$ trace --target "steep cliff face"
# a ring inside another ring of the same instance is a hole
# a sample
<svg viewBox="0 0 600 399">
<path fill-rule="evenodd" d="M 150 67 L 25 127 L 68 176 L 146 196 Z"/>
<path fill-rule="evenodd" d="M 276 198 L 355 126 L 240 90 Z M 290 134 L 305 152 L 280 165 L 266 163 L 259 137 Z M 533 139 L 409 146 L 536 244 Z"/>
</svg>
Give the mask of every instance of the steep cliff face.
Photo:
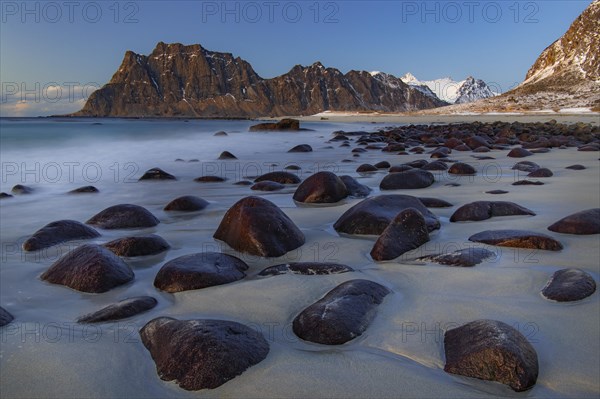
<svg viewBox="0 0 600 399">
<path fill-rule="evenodd" d="M 297 65 L 287 73 L 272 79 L 262 79 L 247 62 L 230 54 L 209 51 L 198 45 L 165 44 L 161 42 L 150 55 L 146 56 L 129 51 L 125 55 L 123 62 L 108 84 L 92 94 L 84 107 L 76 116 L 169 117 L 245 117 L 299 115 L 313 114 L 327 110 L 342 111 L 367 111 L 372 110 L 393 112 L 431 108 L 447 104 L 439 100 L 427 96 L 390 75 L 377 77 L 365 72 L 352 71 L 344 75 L 336 68 L 326 68 L 318 62 L 308 67 Z"/>
</svg>

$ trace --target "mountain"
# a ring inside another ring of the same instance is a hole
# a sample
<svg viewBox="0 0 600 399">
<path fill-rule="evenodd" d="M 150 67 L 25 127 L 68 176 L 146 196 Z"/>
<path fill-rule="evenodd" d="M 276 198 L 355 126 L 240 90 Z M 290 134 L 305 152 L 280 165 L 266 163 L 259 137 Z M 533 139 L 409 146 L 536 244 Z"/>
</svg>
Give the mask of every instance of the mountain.
<svg viewBox="0 0 600 399">
<path fill-rule="evenodd" d="M 571 25 L 565 34 L 545 49 L 541 53 L 527 73 L 523 82 L 514 89 L 499 96 L 482 100 L 469 104 L 453 105 L 442 110 L 446 113 L 465 112 L 501 112 L 553 110 L 590 109 L 600 113 L 600 50 L 600 0 L 594 0 Z"/>
<path fill-rule="evenodd" d="M 91 95 L 83 108 L 73 116 L 122 117 L 249 117 L 302 115 L 313 114 L 328 110 L 335 111 L 364 111 L 405 112 L 448 105 L 442 101 L 424 94 L 419 90 L 409 86 L 394 76 L 385 74 L 375 76 L 363 71 L 351 71 L 345 74 L 334 68 L 325 68 L 319 61 L 308 67 L 296 65 L 286 74 L 270 79 L 261 78 L 248 62 L 231 54 L 209 51 L 198 45 L 167 44 L 160 42 L 149 56 L 127 51 L 119 68 L 108 83 Z"/>
<path fill-rule="evenodd" d="M 471 102 L 497 95 L 491 89 L 483 80 L 477 79 L 470 77 L 462 81 L 455 81 L 449 77 L 427 81 L 420 81 L 414 75 L 409 72 L 401 78 L 404 82 L 414 87 L 419 88 L 424 91 L 428 89 L 436 95 L 439 99 L 452 104 L 457 103 L 457 104 Z"/>
</svg>

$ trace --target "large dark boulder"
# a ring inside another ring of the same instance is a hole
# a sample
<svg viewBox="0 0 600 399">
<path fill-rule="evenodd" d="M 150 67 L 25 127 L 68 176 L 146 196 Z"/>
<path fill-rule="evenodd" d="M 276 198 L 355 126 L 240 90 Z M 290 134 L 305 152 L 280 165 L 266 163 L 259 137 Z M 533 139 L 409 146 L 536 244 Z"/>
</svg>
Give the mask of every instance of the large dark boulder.
<svg viewBox="0 0 600 399">
<path fill-rule="evenodd" d="M 380 190 L 419 189 L 431 186 L 435 180 L 433 174 L 427 171 L 420 169 L 413 169 L 402 172 L 390 173 L 384 177 L 380 184 Z"/>
<path fill-rule="evenodd" d="M 193 212 L 202 210 L 209 205 L 208 201 L 196 196 L 189 195 L 176 198 L 167 204 L 164 208 L 165 212 L 166 211 Z"/>
<path fill-rule="evenodd" d="M 598 234 L 600 233 L 600 208 L 595 208 L 578 212 L 565 217 L 548 227 L 548 230 L 559 233 L 583 235 Z"/>
<path fill-rule="evenodd" d="M 408 208 L 399 213 L 390 223 L 382 233 L 376 242 L 370 253 L 372 258 L 377 261 L 381 261 L 392 260 L 409 251 L 417 248 L 429 241 L 429 234 L 426 222 L 421 213 L 417 210 L 413 208 Z"/>
<path fill-rule="evenodd" d="M 449 175 L 450 174 L 459 175 L 468 175 L 466 176 L 476 175 L 476 169 L 472 166 L 468 164 L 459 162 L 455 162 L 448 170 Z"/>
<path fill-rule="evenodd" d="M 155 235 L 147 235 L 149 236 L 129 237 L 119 238 L 104 244 L 103 246 L 119 256 L 128 257 L 132 257 L 154 255 L 168 250 L 170 246 L 162 237 Z"/>
<path fill-rule="evenodd" d="M 357 180 L 350 176 L 344 175 L 345 176 L 340 176 L 340 178 L 346 186 L 348 193 L 349 197 L 360 198 L 364 198 L 368 196 L 371 192 L 371 188 L 358 182 Z"/>
<path fill-rule="evenodd" d="M 79 222 L 71 220 L 59 220 L 48 224 L 37 231 L 23 243 L 22 247 L 24 251 L 34 251 L 44 249 L 63 242 L 74 240 L 95 238 L 101 235 L 95 230 Z"/>
<path fill-rule="evenodd" d="M 14 186 L 13 186 L 11 190 L 12 193 L 18 195 L 32 194 L 35 190 L 31 187 L 19 184 L 18 184 Z"/>
<path fill-rule="evenodd" d="M 479 221 L 488 219 L 493 217 L 497 217 L 517 215 L 528 215 L 535 216 L 534 212 L 515 203 L 503 201 L 477 201 L 465 205 L 456 210 L 450 219 L 450 222 L 473 221 Z"/>
<path fill-rule="evenodd" d="M 418 198 L 406 195 L 382 195 L 375 197 L 369 198 L 362 201 L 346 211 L 334 224 L 334 229 L 340 233 L 359 235 L 380 235 L 395 217 L 402 211 L 408 208 L 414 208 L 420 212 L 424 217 L 430 232 L 434 230 L 439 229 L 440 225 L 438 218 L 421 203 Z"/>
<path fill-rule="evenodd" d="M 321 171 L 310 176 L 301 183 L 296 190 L 293 196 L 294 200 L 301 203 L 335 203 L 340 201 L 348 196 L 348 191 L 343 181 L 334 173 L 326 171 Z"/>
<path fill-rule="evenodd" d="M 95 193 L 99 193 L 99 191 L 96 187 L 92 186 L 85 186 L 74 189 L 68 192 L 68 194 L 82 194 Z"/>
<path fill-rule="evenodd" d="M 306 239 L 303 234 L 287 215 L 280 210 L 276 205 L 265 199 L 253 196 L 241 199 L 227 211 L 214 235 L 215 238 L 225 242 L 234 249 L 238 251 L 264 257 L 278 257 L 303 245 Z"/>
<path fill-rule="evenodd" d="M 271 181 L 276 182 L 282 184 L 298 184 L 302 181 L 298 176 L 292 173 L 283 171 L 274 171 L 276 172 L 271 172 L 264 174 L 253 180 L 257 183 L 263 181 Z"/>
<path fill-rule="evenodd" d="M 293 332 L 303 340 L 328 345 L 338 345 L 343 344 L 363 334 L 375 316 L 377 307 L 390 292 L 387 288 L 377 283 L 367 280 L 351 280 L 341 284 L 329 292 L 321 299 L 303 310 L 293 321 Z"/>
<path fill-rule="evenodd" d="M 213 252 L 205 252 L 182 256 L 174 259 L 164 264 L 157 274 L 154 281 L 154 286 L 161 290 L 171 293 L 205 288 L 213 286 L 227 284 L 241 279 L 245 277 L 244 271 L 248 269 L 247 264 L 238 258 L 225 254 Z"/>
<path fill-rule="evenodd" d="M 444 370 L 449 373 L 485 380 L 498 382 L 509 386 L 515 391 L 519 392 L 529 389 L 536 383 L 539 369 L 536 351 L 521 333 L 509 325 L 499 321 L 491 320 L 477 320 L 447 331 L 444 336 L 444 348 L 446 360 Z"/>
<path fill-rule="evenodd" d="M 288 149 L 288 153 L 301 153 L 312 152 L 313 150 L 311 146 L 307 144 L 302 144 L 294 147 L 289 150 Z"/>
<path fill-rule="evenodd" d="M 100 212 L 87 221 L 86 223 L 105 229 L 141 228 L 151 227 L 155 226 L 161 222 L 150 212 L 146 209 L 140 206 L 128 204 L 122 204 L 109 207 Z"/>
<path fill-rule="evenodd" d="M 6 325 L 11 322 L 14 318 L 9 312 L 4 309 L 5 308 L 0 307 L 0 327 L 2 327 Z"/>
<path fill-rule="evenodd" d="M 281 264 L 268 267 L 263 270 L 258 274 L 262 276 L 273 275 L 277 275 L 289 273 L 304 275 L 321 275 L 336 274 L 355 271 L 350 267 L 345 265 L 334 263 L 308 262 L 294 262 L 292 263 Z"/>
<path fill-rule="evenodd" d="M 551 300 L 562 302 L 578 301 L 592 295 L 596 289 L 596 283 L 592 276 L 582 270 L 576 269 L 563 269 L 555 272 L 542 290 L 543 296 Z"/>
<path fill-rule="evenodd" d="M 224 151 L 219 155 L 218 159 L 221 160 L 233 160 L 238 159 L 235 155 L 228 151 Z"/>
<path fill-rule="evenodd" d="M 533 153 L 523 148 L 513 148 L 507 155 L 508 157 L 517 158 L 521 158 L 533 155 Z"/>
<path fill-rule="evenodd" d="M 490 230 L 478 233 L 469 237 L 470 241 L 499 246 L 521 248 L 541 249 L 546 250 L 558 251 L 563 249 L 562 244 L 553 238 L 547 235 L 530 231 L 520 230 Z"/>
<path fill-rule="evenodd" d="M 182 388 L 188 390 L 214 389 L 241 374 L 247 369 L 265 359 L 269 351 L 269 345 L 262 335 L 249 327 L 232 321 L 200 319 L 196 320 L 178 320 L 166 317 L 161 317 L 148 322 L 140 331 L 142 342 L 149 352 L 156 365 L 158 375 L 164 381 L 174 381 Z"/>
<path fill-rule="evenodd" d="M 80 317 L 77 321 L 80 323 L 98 323 L 124 319 L 149 310 L 155 307 L 158 303 L 155 298 L 147 296 L 137 297 L 129 298 L 103 308 L 95 312 Z"/>
<path fill-rule="evenodd" d="M 140 177 L 139 181 L 150 180 L 177 180 L 176 177 L 170 174 L 159 168 L 153 168 L 147 171 L 146 171 L 142 177 Z"/>
<path fill-rule="evenodd" d="M 540 168 L 530 172 L 527 176 L 527 177 L 544 178 L 553 176 L 553 172 L 547 168 Z"/>
<path fill-rule="evenodd" d="M 134 274 L 130 267 L 117 256 L 103 246 L 87 244 L 78 247 L 57 260 L 50 268 L 41 275 L 41 279 L 50 283 L 63 285 L 78 291 L 93 293 L 102 293 L 133 280 Z"/>
</svg>

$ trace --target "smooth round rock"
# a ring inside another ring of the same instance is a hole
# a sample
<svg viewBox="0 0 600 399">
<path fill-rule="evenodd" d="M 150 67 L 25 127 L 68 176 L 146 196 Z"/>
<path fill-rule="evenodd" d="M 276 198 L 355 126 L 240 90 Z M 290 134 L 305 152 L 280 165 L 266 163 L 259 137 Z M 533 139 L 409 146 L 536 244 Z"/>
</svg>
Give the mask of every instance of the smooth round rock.
<svg viewBox="0 0 600 399">
<path fill-rule="evenodd" d="M 537 163 L 530 161 L 520 161 L 522 162 L 517 162 L 514 166 L 513 164 L 512 170 L 517 170 L 525 172 L 532 172 L 540 168 L 540 167 Z"/>
<path fill-rule="evenodd" d="M 283 184 L 277 182 L 269 181 L 260 181 L 260 182 L 253 184 L 250 188 L 251 190 L 258 191 L 263 191 L 267 192 L 278 191 L 284 189 L 286 186 Z"/>
<path fill-rule="evenodd" d="M 219 155 L 218 159 L 221 160 L 233 160 L 238 159 L 237 157 L 230 152 L 228 151 L 224 151 Z"/>
<path fill-rule="evenodd" d="M 506 194 L 510 192 L 503 190 L 490 190 L 492 191 L 488 191 L 484 192 L 487 194 L 498 195 Z"/>
<path fill-rule="evenodd" d="M 313 150 L 311 146 L 307 144 L 302 144 L 294 147 L 289 150 L 288 149 L 288 153 L 303 153 L 312 152 Z"/>
<path fill-rule="evenodd" d="M 459 175 L 468 175 L 466 176 L 476 175 L 476 171 L 474 167 L 465 163 L 457 162 L 452 165 L 448 170 L 449 175 L 450 174 Z"/>
<path fill-rule="evenodd" d="M 336 203 L 342 200 L 348 196 L 348 191 L 343 181 L 334 173 L 326 171 L 321 171 L 310 176 L 301 183 L 296 190 L 293 196 L 294 201 L 302 203 Z"/>
<path fill-rule="evenodd" d="M 258 274 L 262 276 L 275 275 L 279 275 L 287 273 L 305 275 L 324 275 L 344 273 L 355 271 L 350 267 L 345 265 L 334 263 L 310 262 L 294 262 L 292 263 L 281 264 L 268 267 L 263 270 Z"/>
<path fill-rule="evenodd" d="M 507 155 L 508 157 L 517 158 L 521 158 L 531 156 L 533 155 L 533 153 L 523 148 L 513 148 Z"/>
<path fill-rule="evenodd" d="M 391 166 L 389 162 L 387 161 L 383 161 L 376 163 L 374 166 L 378 169 L 389 169 Z"/>
<path fill-rule="evenodd" d="M 156 217 L 146 209 L 140 206 L 128 204 L 121 204 L 107 208 L 95 215 L 85 223 L 96 226 L 103 229 L 116 229 L 153 227 L 160 223 Z"/>
<path fill-rule="evenodd" d="M 63 285 L 78 291 L 92 293 L 102 293 L 133 280 L 134 274 L 130 267 L 117 256 L 103 246 L 87 244 L 78 247 L 57 260 L 52 266 L 41 275 L 41 279 L 50 283 Z"/>
<path fill-rule="evenodd" d="M 18 195 L 32 194 L 34 191 L 34 189 L 24 185 L 18 184 L 14 186 L 13 186 L 11 190 L 12 193 Z"/>
<path fill-rule="evenodd" d="M 534 212 L 526 208 L 512 202 L 502 201 L 477 201 L 462 206 L 456 210 L 450 218 L 450 222 L 477 221 L 487 220 L 493 217 L 498 217 L 518 215 L 526 215 L 535 216 Z"/>
<path fill-rule="evenodd" d="M 384 177 L 380 184 L 380 190 L 386 190 L 411 189 L 420 189 L 429 187 L 434 183 L 435 179 L 432 173 L 421 169 L 412 169 L 404 172 L 392 173 L 389 174 Z"/>
<path fill-rule="evenodd" d="M 237 251 L 265 257 L 278 257 L 303 245 L 305 241 L 304 235 L 286 214 L 281 211 L 276 205 L 269 201 L 259 197 L 251 196 L 242 199 L 232 206 L 226 213 L 213 237 L 224 242 Z"/>
<path fill-rule="evenodd" d="M 427 225 L 423 216 L 419 211 L 413 208 L 408 208 L 399 213 L 390 223 L 382 233 L 371 250 L 370 255 L 376 261 L 384 261 L 394 259 L 409 251 L 417 248 L 429 241 L 429 234 Z"/>
<path fill-rule="evenodd" d="M 147 171 L 146 171 L 142 177 L 140 177 L 139 181 L 150 180 L 177 180 L 176 177 L 170 174 L 159 168 L 153 168 Z"/>
<path fill-rule="evenodd" d="M 447 331 L 444 336 L 444 349 L 446 361 L 444 371 L 454 374 L 485 380 L 494 381 L 510 386 L 514 391 L 521 392 L 529 389 L 536 383 L 539 371 L 537 354 L 534 348 L 519 331 L 505 323 L 493 320 L 477 320 Z"/>
<path fill-rule="evenodd" d="M 563 249 L 562 244 L 548 235 L 524 230 L 488 230 L 468 237 L 470 241 L 499 246 L 521 248 L 541 249 L 544 250 L 559 251 Z"/>
<path fill-rule="evenodd" d="M 99 191 L 96 187 L 92 186 L 86 186 L 82 187 L 69 191 L 68 194 L 80 194 L 95 193 L 99 193 Z"/>
<path fill-rule="evenodd" d="M 568 166 L 564 169 L 577 170 L 584 170 L 587 168 L 584 166 L 579 164 L 576 164 Z"/>
<path fill-rule="evenodd" d="M 275 171 L 277 172 L 272 172 L 264 174 L 255 179 L 254 182 L 257 183 L 263 181 L 271 181 L 276 182 L 282 184 L 298 184 L 302 181 L 298 176 L 289 172 L 281 171 Z"/>
<path fill-rule="evenodd" d="M 22 247 L 24 251 L 35 251 L 50 247 L 67 241 L 83 239 L 89 239 L 101 236 L 97 231 L 77 221 L 71 220 L 59 220 L 48 224 L 37 231 L 23 243 Z"/>
<path fill-rule="evenodd" d="M 174 259 L 164 264 L 159 271 L 154 280 L 154 286 L 159 289 L 171 293 L 200 289 L 230 283 L 241 279 L 245 277 L 244 271 L 248 269 L 247 264 L 238 258 L 230 255 L 213 252 L 205 252 L 182 256 Z"/>
<path fill-rule="evenodd" d="M 1 192 L 0 193 L 0 199 L 14 198 L 13 197 L 13 195 L 7 194 L 9 193 Z"/>
<path fill-rule="evenodd" d="M 217 183 L 226 181 L 228 179 L 219 176 L 209 175 L 208 176 L 204 176 L 198 177 L 194 179 L 195 182 L 204 183 Z"/>
<path fill-rule="evenodd" d="M 425 207 L 430 208 L 446 208 L 451 207 L 454 205 L 444 200 L 436 198 L 424 197 L 418 197 L 418 199 L 422 202 Z"/>
<path fill-rule="evenodd" d="M 242 324 L 231 321 L 202 319 L 192 320 L 178 320 L 166 317 L 159 317 L 148 322 L 140 331 L 142 341 L 155 363 L 158 376 L 165 381 L 174 381 L 182 388 L 188 390 L 214 389 L 241 374 L 249 368 L 265 359 L 269 351 L 269 344 L 260 333 Z"/>
<path fill-rule="evenodd" d="M 164 208 L 165 211 L 192 212 L 199 211 L 205 209 L 209 204 L 209 202 L 199 197 L 195 196 L 187 195 L 189 196 L 182 196 L 175 199 L 168 203 Z"/>
<path fill-rule="evenodd" d="M 448 266 L 471 267 L 481 263 L 484 260 L 491 257 L 496 257 L 495 253 L 484 248 L 473 247 L 459 250 L 451 253 L 443 254 L 439 254 L 418 258 L 418 260 L 425 261 L 429 261 Z"/>
<path fill-rule="evenodd" d="M 537 186 L 541 185 L 544 185 L 544 183 L 539 181 L 524 180 L 520 180 L 513 183 L 511 184 L 514 186 L 518 186 L 533 185 Z"/>
<path fill-rule="evenodd" d="M 526 176 L 529 177 L 533 177 L 540 178 L 551 177 L 553 176 L 553 172 L 546 168 L 540 168 L 531 172 Z"/>
<path fill-rule="evenodd" d="M 564 269 L 556 271 L 542 290 L 542 295 L 548 299 L 560 302 L 568 302 L 581 300 L 593 294 L 596 289 L 596 284 L 592 276 L 582 270 L 570 268 L 572 269 Z"/>
<path fill-rule="evenodd" d="M 162 237 L 155 235 L 148 235 L 150 236 L 130 237 L 126 237 L 113 240 L 102 245 L 118 256 L 127 257 L 133 257 L 153 255 L 169 250 L 170 246 Z"/>
<path fill-rule="evenodd" d="M 357 173 L 366 173 L 377 172 L 379 169 L 373 165 L 369 164 L 361 164 L 356 170 Z"/>
<path fill-rule="evenodd" d="M 418 198 L 406 195 L 383 195 L 375 197 L 369 198 L 362 201 L 346 211 L 334 224 L 334 229 L 340 233 L 356 235 L 380 235 L 397 215 L 402 211 L 408 208 L 414 208 L 422 214 L 427 224 L 429 232 L 440 228 L 440 223 L 438 218 L 424 206 Z"/>
<path fill-rule="evenodd" d="M 154 308 L 158 303 L 155 298 L 148 296 L 140 296 L 126 299 L 103 308 L 95 312 L 80 317 L 77 321 L 80 323 L 98 323 L 117 320 L 125 319 Z"/>
<path fill-rule="evenodd" d="M 371 188 L 358 182 L 357 180 L 350 176 L 345 175 L 339 177 L 343 182 L 346 187 L 348 194 L 348 196 L 356 198 L 364 198 L 368 196 L 371 192 Z"/>
<path fill-rule="evenodd" d="M 548 227 L 548 230 L 560 233 L 581 235 L 600 234 L 600 208 L 595 208 L 578 212 L 565 217 Z"/>
<path fill-rule="evenodd" d="M 303 310 L 293 321 L 293 332 L 303 340 L 328 345 L 341 345 L 363 334 L 376 315 L 376 308 L 390 292 L 387 288 L 377 283 L 367 280 L 351 280 L 341 284 L 329 292 L 321 299 Z"/>
</svg>

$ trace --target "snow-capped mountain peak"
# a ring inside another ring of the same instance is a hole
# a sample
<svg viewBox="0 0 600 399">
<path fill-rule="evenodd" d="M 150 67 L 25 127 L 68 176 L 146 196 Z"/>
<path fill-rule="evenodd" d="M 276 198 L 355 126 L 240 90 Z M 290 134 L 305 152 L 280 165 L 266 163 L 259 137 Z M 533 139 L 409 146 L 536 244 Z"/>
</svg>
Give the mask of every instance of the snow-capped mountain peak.
<svg viewBox="0 0 600 399">
<path fill-rule="evenodd" d="M 462 81 L 455 81 L 450 77 L 445 77 L 440 79 L 425 81 L 421 81 L 409 72 L 401 78 L 404 82 L 412 86 L 419 87 L 426 86 L 440 99 L 449 103 L 459 103 L 470 102 L 485 98 L 491 97 L 496 95 L 483 80 L 475 79 L 470 76 L 466 79 Z"/>
</svg>

